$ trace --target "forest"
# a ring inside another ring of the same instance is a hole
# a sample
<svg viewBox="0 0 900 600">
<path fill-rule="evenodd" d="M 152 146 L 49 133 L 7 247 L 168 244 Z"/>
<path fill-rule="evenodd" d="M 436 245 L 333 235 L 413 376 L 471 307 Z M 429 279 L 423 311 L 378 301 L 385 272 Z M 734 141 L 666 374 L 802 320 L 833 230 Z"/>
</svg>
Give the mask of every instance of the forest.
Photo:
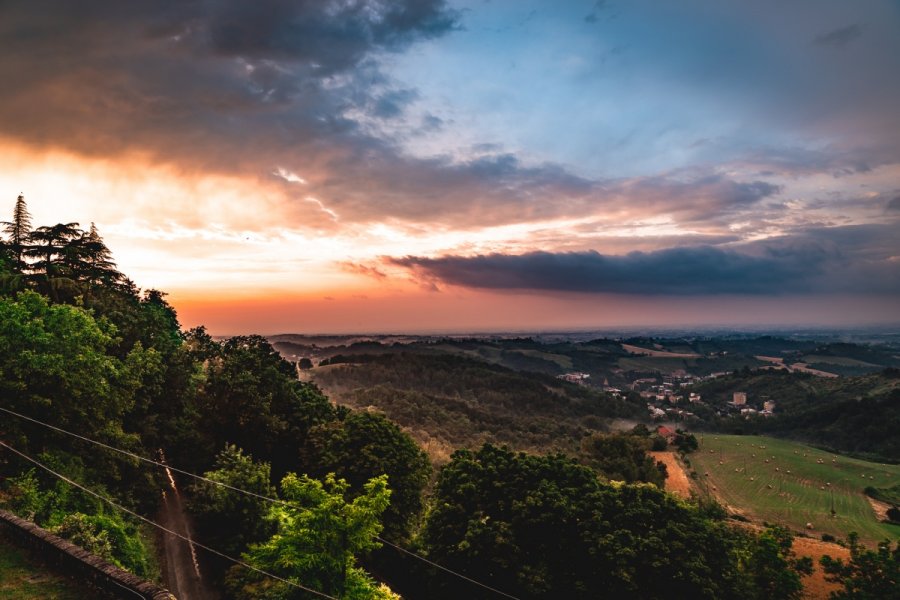
<svg viewBox="0 0 900 600">
<path fill-rule="evenodd" d="M 510 425 L 533 434 L 528 453 L 504 446 L 505 421 L 475 447 L 456 449 L 436 466 L 412 436 L 377 410 L 353 409 L 333 403 L 316 385 L 298 380 L 296 365 L 286 361 L 264 337 L 249 335 L 216 341 L 201 327 L 185 331 L 163 291 L 138 289 L 117 267 L 96 226 L 83 231 L 78 223 L 33 227 L 25 200 L 18 197 L 0 249 L 0 493 L 2 505 L 130 571 L 152 579 L 160 576 L 158 538 L 149 525 L 105 500 L 153 522 L 168 474 L 137 457 L 160 457 L 181 472 L 203 474 L 205 480 L 178 476 L 201 542 L 219 553 L 199 556 L 223 596 L 238 599 L 330 597 L 352 600 L 391 598 L 595 598 L 599 593 L 616 598 L 800 598 L 803 577 L 815 566 L 793 554 L 791 533 L 774 526 L 757 531 L 735 527 L 715 503 L 680 500 L 660 489 L 666 473 L 645 454 L 656 441 L 646 427 L 612 435 L 596 425 L 601 417 L 632 415 L 633 407 L 626 399 L 597 408 L 599 398 L 577 388 L 464 363 L 469 377 L 443 392 L 467 403 L 463 388 L 493 384 L 501 390 L 491 402 L 537 416 Z M 854 547 L 852 560 L 824 565 L 855 599 L 896 580 L 898 549 Z M 412 360 L 396 354 L 404 378 L 446 378 L 439 360 Z M 489 430 L 495 415 L 488 406 L 460 427 Z M 559 447 L 544 443 L 543 427 L 576 439 Z M 403 395 L 388 386 L 371 403 L 376 406 Z M 535 388 L 550 385 L 558 403 L 548 407 Z M 86 494 L 52 473 L 62 474 L 95 492 Z M 456 430 L 446 433 L 448 444 L 463 439 Z M 881 564 L 878 577 L 867 567 Z"/>
</svg>

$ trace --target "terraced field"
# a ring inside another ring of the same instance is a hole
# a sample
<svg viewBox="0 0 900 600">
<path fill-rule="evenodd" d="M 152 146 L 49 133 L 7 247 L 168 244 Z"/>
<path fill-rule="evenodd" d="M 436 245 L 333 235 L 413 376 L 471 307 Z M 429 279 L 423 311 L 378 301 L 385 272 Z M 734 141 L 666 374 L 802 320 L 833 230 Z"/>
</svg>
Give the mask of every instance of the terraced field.
<svg viewBox="0 0 900 600">
<path fill-rule="evenodd" d="M 858 532 L 862 540 L 870 544 L 884 539 L 900 540 L 900 526 L 879 522 L 863 491 L 866 486 L 889 487 L 900 482 L 900 466 L 879 464 L 840 456 L 793 442 L 758 436 L 705 435 L 699 438 L 701 448 L 689 458 L 702 486 L 731 507 L 755 520 L 777 523 L 817 536 L 825 532 L 843 538 L 851 531 Z M 811 530 L 806 527 L 807 522 L 814 526 Z M 831 516 L 832 503 L 836 514 Z"/>
</svg>

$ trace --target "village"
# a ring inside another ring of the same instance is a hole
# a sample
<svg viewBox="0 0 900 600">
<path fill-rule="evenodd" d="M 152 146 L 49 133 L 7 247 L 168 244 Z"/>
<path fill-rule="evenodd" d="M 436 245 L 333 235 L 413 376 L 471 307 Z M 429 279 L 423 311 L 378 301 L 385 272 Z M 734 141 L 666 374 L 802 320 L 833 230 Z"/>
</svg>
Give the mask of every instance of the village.
<svg viewBox="0 0 900 600">
<path fill-rule="evenodd" d="M 669 374 L 659 374 L 649 377 L 638 377 L 631 381 L 627 391 L 610 385 L 606 378 L 600 386 L 592 384 L 590 374 L 582 372 L 572 372 L 558 375 L 557 379 L 583 386 L 597 388 L 614 397 L 620 398 L 630 393 L 637 393 L 646 403 L 649 416 L 653 421 L 683 421 L 697 418 L 697 414 L 689 408 L 704 403 L 701 394 L 692 391 L 691 387 L 695 384 L 725 376 L 725 372 L 698 376 L 679 370 Z M 776 407 L 775 401 L 767 397 L 751 398 L 746 391 L 734 391 L 731 401 L 715 407 L 717 416 L 743 416 L 747 418 L 758 415 L 768 417 L 773 415 Z"/>
</svg>

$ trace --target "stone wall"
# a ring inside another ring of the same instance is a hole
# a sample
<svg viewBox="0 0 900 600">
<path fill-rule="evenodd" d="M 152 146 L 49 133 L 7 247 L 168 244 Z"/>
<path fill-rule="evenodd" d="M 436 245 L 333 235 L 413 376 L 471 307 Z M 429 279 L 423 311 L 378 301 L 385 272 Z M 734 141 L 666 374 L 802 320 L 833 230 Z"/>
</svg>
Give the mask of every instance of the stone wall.
<svg viewBox="0 0 900 600">
<path fill-rule="evenodd" d="M 31 522 L 20 518 L 6 511 L 0 510 L 0 528 L 6 536 L 19 545 L 35 552 L 48 564 L 89 584 L 115 598 L 131 599 L 140 598 L 147 600 L 176 600 L 176 598 L 164 588 L 146 581 L 107 562 L 71 543 L 45 530 Z"/>
</svg>

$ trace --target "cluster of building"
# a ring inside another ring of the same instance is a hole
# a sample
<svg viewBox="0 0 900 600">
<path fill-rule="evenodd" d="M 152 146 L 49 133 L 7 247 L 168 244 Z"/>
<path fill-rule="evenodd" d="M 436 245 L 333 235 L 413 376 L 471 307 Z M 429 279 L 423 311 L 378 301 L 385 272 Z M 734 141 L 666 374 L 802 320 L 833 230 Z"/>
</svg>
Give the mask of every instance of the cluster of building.
<svg viewBox="0 0 900 600">
<path fill-rule="evenodd" d="M 764 399 L 762 405 L 762 410 L 747 405 L 748 396 L 746 392 L 742 391 L 733 392 L 732 401 L 727 404 L 731 411 L 737 411 L 742 415 L 747 416 L 759 414 L 765 416 L 771 416 L 774 412 L 776 404 L 773 400 Z"/>
<path fill-rule="evenodd" d="M 586 373 L 580 372 L 572 372 L 563 374 L 557 376 L 557 379 L 585 386 L 587 386 L 590 375 Z"/>
<path fill-rule="evenodd" d="M 647 399 L 647 408 L 651 418 L 657 420 L 667 419 L 672 420 L 682 420 L 695 417 L 694 412 L 678 406 L 686 402 L 691 404 L 701 402 L 701 395 L 694 393 L 688 393 L 684 391 L 684 387 L 699 380 L 698 377 L 682 372 L 676 372 L 670 375 L 663 376 L 660 383 L 658 378 L 650 378 L 638 379 L 632 382 L 632 390 L 638 390 L 643 399 Z"/>
<path fill-rule="evenodd" d="M 629 391 L 638 393 L 647 402 L 646 406 L 651 419 L 679 421 L 696 417 L 695 413 L 690 410 L 691 406 L 704 403 L 701 394 L 690 391 L 690 385 L 728 375 L 724 372 L 701 376 L 692 375 L 682 370 L 666 375 L 636 378 L 628 384 Z M 771 416 L 775 410 L 775 402 L 764 397 L 761 402 L 748 404 L 748 393 L 744 391 L 735 391 L 731 399 L 718 414 L 739 414 L 747 417 L 754 415 Z M 557 376 L 558 379 L 585 386 L 591 385 L 589 373 L 570 372 Z M 600 389 L 616 397 L 623 395 L 623 390 L 611 386 L 605 377 Z"/>
</svg>

